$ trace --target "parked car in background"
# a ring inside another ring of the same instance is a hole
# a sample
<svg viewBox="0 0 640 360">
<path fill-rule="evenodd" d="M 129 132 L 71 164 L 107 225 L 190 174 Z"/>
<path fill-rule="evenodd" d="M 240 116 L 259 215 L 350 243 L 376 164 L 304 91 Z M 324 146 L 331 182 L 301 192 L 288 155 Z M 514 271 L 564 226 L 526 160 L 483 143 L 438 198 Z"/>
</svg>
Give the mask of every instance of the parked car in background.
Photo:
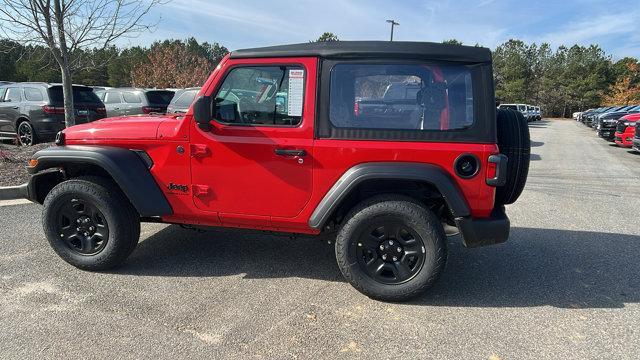
<svg viewBox="0 0 640 360">
<path fill-rule="evenodd" d="M 534 114 L 535 120 L 540 121 L 542 119 L 541 108 L 538 106 L 534 106 L 535 110 Z"/>
<path fill-rule="evenodd" d="M 519 112 L 528 120 L 527 105 L 523 104 L 501 104 L 497 107 L 500 109 L 510 109 L 515 110 Z"/>
<path fill-rule="evenodd" d="M 176 90 L 174 95 L 166 110 L 166 114 L 177 114 L 186 113 L 198 92 L 199 92 L 200 88 L 192 87 L 193 88 L 188 88 Z"/>
<path fill-rule="evenodd" d="M 587 116 L 586 121 L 585 123 L 589 126 L 595 129 L 597 125 L 597 117 L 602 114 L 611 110 L 613 111 L 619 107 L 615 107 L 611 106 L 613 107 L 605 107 L 599 108 L 595 110 Z"/>
<path fill-rule="evenodd" d="M 579 121 L 580 115 L 581 117 L 582 112 L 575 112 L 572 114 L 572 118 L 577 121 Z"/>
<path fill-rule="evenodd" d="M 640 121 L 636 121 L 635 131 L 635 135 L 633 139 L 633 143 L 632 147 L 635 151 L 640 152 Z"/>
<path fill-rule="evenodd" d="M 52 141 L 55 137 L 56 133 L 65 128 L 62 85 L 56 84 L 31 82 L 33 83 L 16 83 L 0 86 L 0 136 L 15 138 L 17 134 L 20 143 L 28 146 L 40 142 Z M 76 123 L 80 124 L 94 121 L 105 117 L 106 113 L 104 105 L 89 86 L 73 85 L 73 97 Z"/>
<path fill-rule="evenodd" d="M 640 113 L 632 113 L 624 116 L 618 120 L 615 135 L 615 142 L 618 146 L 623 147 L 633 147 L 633 139 L 636 133 L 636 125 L 640 118 Z"/>
<path fill-rule="evenodd" d="M 535 121 L 536 119 L 536 112 L 535 107 L 531 105 L 527 105 L 527 121 Z"/>
<path fill-rule="evenodd" d="M 157 89 L 123 88 L 116 88 L 105 90 L 95 92 L 103 102 L 106 108 L 107 116 L 111 117 L 118 116 L 157 113 L 165 113 L 169 104 L 174 96 L 174 92 L 169 90 Z"/>
<path fill-rule="evenodd" d="M 622 117 L 630 113 L 627 111 L 616 111 L 604 113 L 598 116 L 596 130 L 598 136 L 603 138 L 609 141 L 614 141 L 614 138 L 618 121 Z M 623 109 L 628 107 L 622 107 Z"/>
</svg>

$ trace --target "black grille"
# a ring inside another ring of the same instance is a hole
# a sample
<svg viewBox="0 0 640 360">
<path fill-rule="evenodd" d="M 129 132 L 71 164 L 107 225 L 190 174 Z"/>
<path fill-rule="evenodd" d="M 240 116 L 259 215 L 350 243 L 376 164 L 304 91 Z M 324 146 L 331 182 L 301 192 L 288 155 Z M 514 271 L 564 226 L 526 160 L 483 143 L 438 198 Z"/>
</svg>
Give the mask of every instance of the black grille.
<svg viewBox="0 0 640 360">
<path fill-rule="evenodd" d="M 601 126 L 601 129 L 606 130 L 615 129 L 617 123 L 613 122 L 608 122 L 602 121 L 600 122 Z"/>
<path fill-rule="evenodd" d="M 616 131 L 621 133 L 625 132 L 627 126 L 624 123 L 624 121 L 618 121 L 616 129 Z"/>
</svg>

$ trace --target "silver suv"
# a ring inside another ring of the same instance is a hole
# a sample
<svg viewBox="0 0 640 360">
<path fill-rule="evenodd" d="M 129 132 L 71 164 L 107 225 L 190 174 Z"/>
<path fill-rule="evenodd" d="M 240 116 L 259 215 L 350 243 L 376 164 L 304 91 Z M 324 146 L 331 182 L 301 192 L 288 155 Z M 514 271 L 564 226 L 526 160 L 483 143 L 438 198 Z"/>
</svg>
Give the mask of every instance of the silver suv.
<svg viewBox="0 0 640 360">
<path fill-rule="evenodd" d="M 116 116 L 157 113 L 165 113 L 169 104 L 174 96 L 174 92 L 169 90 L 157 89 L 123 88 L 106 89 L 95 92 L 104 103 L 106 108 L 107 116 L 111 117 Z"/>
</svg>

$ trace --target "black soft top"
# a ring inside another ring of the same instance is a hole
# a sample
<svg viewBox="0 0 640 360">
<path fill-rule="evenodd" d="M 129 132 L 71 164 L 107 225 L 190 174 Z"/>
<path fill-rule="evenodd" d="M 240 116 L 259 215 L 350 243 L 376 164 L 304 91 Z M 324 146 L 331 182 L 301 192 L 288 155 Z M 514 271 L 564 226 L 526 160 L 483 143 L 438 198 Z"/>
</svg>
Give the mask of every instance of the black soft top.
<svg viewBox="0 0 640 360">
<path fill-rule="evenodd" d="M 491 63 L 491 52 L 488 48 L 425 42 L 377 41 L 331 41 L 329 42 L 317 42 L 244 49 L 231 52 L 230 57 L 235 59 L 246 58 L 289 57 L 302 57 L 345 58 L 400 58 L 423 59 L 466 62 L 471 63 Z"/>
</svg>

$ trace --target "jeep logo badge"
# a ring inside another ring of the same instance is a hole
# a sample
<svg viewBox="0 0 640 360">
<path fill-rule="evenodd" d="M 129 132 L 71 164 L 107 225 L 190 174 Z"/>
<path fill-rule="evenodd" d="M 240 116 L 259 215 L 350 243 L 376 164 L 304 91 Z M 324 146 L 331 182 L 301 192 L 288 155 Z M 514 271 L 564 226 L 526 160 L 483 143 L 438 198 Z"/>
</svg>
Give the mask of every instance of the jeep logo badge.
<svg viewBox="0 0 640 360">
<path fill-rule="evenodd" d="M 177 190 L 183 192 L 188 192 L 188 187 L 187 185 L 177 184 L 170 182 L 168 185 L 168 189 L 171 190 Z"/>
</svg>

